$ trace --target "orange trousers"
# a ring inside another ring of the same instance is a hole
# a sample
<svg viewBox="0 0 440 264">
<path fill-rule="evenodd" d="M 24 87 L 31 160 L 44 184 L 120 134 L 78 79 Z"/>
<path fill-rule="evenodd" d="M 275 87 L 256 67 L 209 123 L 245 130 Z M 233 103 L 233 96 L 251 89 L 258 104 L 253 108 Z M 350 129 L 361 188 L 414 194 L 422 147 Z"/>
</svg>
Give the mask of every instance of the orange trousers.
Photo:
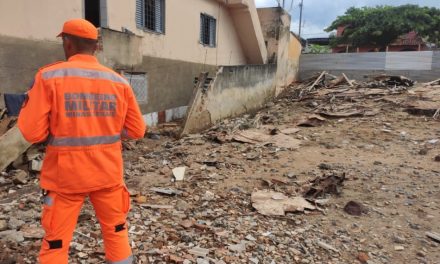
<svg viewBox="0 0 440 264">
<path fill-rule="evenodd" d="M 105 255 L 107 263 L 132 264 L 133 260 L 131 249 L 129 243 L 126 219 L 130 206 L 130 198 L 126 186 L 118 186 L 113 188 L 105 189 L 83 194 L 67 194 L 52 192 L 48 192 L 44 199 L 42 218 L 42 225 L 45 231 L 45 236 L 42 243 L 39 259 L 41 264 L 68 264 L 68 259 L 69 247 L 81 208 L 86 197 L 88 196 L 93 206 L 101 227 L 104 241 Z"/>
</svg>

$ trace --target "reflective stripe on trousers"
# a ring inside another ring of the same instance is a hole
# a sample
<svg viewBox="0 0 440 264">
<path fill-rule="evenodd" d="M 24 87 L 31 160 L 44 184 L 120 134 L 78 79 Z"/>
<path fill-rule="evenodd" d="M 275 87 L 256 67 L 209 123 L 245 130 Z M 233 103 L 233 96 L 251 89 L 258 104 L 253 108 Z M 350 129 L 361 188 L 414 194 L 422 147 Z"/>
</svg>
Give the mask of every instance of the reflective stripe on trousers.
<svg viewBox="0 0 440 264">
<path fill-rule="evenodd" d="M 53 146 L 64 146 L 68 147 L 81 146 L 90 146 L 95 145 L 112 144 L 118 142 L 121 138 L 122 137 L 118 134 L 118 135 L 109 136 L 105 136 L 83 137 L 56 137 L 50 136 L 49 140 L 48 141 L 48 145 Z"/>
<path fill-rule="evenodd" d="M 66 77 L 79 77 L 93 79 L 100 79 L 107 80 L 128 85 L 128 81 L 121 77 L 111 72 L 100 71 L 96 70 L 76 68 L 61 68 L 63 69 L 58 69 L 50 71 L 44 72 L 42 74 L 43 79 L 47 80 L 48 79 Z"/>
<path fill-rule="evenodd" d="M 127 259 L 119 261 L 111 261 L 107 260 L 106 263 L 109 264 L 132 264 L 133 262 L 133 256 L 129 256 Z"/>
</svg>

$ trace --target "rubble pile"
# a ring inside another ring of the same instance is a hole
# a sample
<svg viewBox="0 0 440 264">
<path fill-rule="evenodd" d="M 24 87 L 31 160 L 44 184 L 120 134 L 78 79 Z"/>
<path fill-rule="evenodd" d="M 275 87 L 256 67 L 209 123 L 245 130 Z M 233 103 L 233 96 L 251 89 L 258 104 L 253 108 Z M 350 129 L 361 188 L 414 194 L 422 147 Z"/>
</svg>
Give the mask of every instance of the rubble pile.
<svg viewBox="0 0 440 264">
<path fill-rule="evenodd" d="M 129 230 L 132 247 L 138 263 L 195 263 L 199 264 L 244 263 L 434 263 L 440 258 L 439 225 L 435 220 L 440 217 L 439 195 L 440 189 L 437 157 L 440 153 L 440 131 L 437 120 L 430 115 L 417 116 L 409 113 L 407 103 L 437 99 L 437 84 L 408 86 L 388 82 L 380 87 L 366 87 L 344 76 L 336 78 L 323 74 L 328 81 L 314 79 L 291 87 L 257 113 L 224 120 L 202 133 L 175 139 L 176 125 L 170 125 L 151 131 L 145 139 L 135 142 L 124 142 L 125 177 L 132 199 L 132 208 L 129 214 Z M 23 167 L 10 165 L 0 178 L 0 263 L 35 263 L 42 233 L 39 223 L 40 198 L 36 173 L 28 171 L 29 161 L 41 159 L 41 149 L 26 151 Z M 70 253 L 72 263 L 103 263 L 104 257 L 102 237 L 90 203 L 86 202 L 79 218 Z"/>
<path fill-rule="evenodd" d="M 8 130 L 14 126 L 16 122 L 16 118 L 14 117 L 9 117 L 7 116 L 6 109 L 1 109 L 0 107 L 0 136 L 4 135 Z"/>
</svg>

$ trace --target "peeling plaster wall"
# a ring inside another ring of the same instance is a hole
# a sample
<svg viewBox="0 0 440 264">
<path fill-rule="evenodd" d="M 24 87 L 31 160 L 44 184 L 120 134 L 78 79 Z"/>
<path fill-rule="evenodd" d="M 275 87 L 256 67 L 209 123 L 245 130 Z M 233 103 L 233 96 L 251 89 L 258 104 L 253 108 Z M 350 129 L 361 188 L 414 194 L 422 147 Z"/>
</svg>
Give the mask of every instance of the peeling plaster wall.
<svg viewBox="0 0 440 264">
<path fill-rule="evenodd" d="M 33 83 L 33 79 L 39 68 L 47 64 L 57 61 L 64 60 L 64 55 L 61 43 L 39 40 L 30 40 L 14 37 L 0 36 L 0 94 L 7 93 L 24 93 L 30 88 Z M 3 97 L 2 95 L 0 98 L 0 108 L 4 106 Z"/>
<path fill-rule="evenodd" d="M 267 46 L 268 62 L 277 64 L 277 74 L 276 78 L 277 80 L 276 93 L 277 95 L 289 85 L 296 77 L 298 70 L 298 63 L 300 54 L 292 51 L 301 46 L 300 42 L 296 38 L 292 38 L 290 30 L 291 17 L 285 10 L 279 7 L 273 8 L 262 8 L 258 9 L 258 14 L 260 18 L 261 27 L 263 31 L 263 35 Z"/>
<path fill-rule="evenodd" d="M 298 79 L 300 63 L 300 58 L 302 50 L 302 45 L 301 43 L 296 36 L 292 33 L 290 33 L 290 40 L 288 54 L 288 70 L 286 78 L 286 84 L 288 85 L 297 80 Z"/>
<path fill-rule="evenodd" d="M 276 64 L 267 64 L 263 65 L 231 66 L 220 67 L 215 78 L 206 91 L 200 90 L 196 91 L 188 111 L 186 122 L 184 126 L 183 134 L 188 134 L 198 132 L 218 122 L 223 119 L 237 116 L 241 114 L 255 111 L 263 107 L 267 102 L 273 98 L 275 94 L 276 78 Z"/>
</svg>

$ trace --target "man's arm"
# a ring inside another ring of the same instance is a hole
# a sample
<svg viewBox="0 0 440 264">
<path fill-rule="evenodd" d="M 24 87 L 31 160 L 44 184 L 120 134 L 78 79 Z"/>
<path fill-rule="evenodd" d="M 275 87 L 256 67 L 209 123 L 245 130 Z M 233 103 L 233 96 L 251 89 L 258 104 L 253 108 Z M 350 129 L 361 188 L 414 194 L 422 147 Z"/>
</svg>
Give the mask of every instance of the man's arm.
<svg viewBox="0 0 440 264">
<path fill-rule="evenodd" d="M 122 133 L 123 138 L 134 139 L 139 139 L 144 137 L 147 128 L 142 116 L 140 109 L 135 97 L 131 88 L 127 88 L 128 96 L 128 107 L 126 116 L 124 126 Z"/>
<path fill-rule="evenodd" d="M 18 127 L 26 140 L 31 143 L 37 143 L 45 141 L 49 133 L 49 116 L 51 108 L 51 102 L 49 92 L 43 84 L 41 77 L 41 73 L 40 72 L 36 75 L 34 84 L 27 95 L 28 97 L 25 101 L 19 115 L 18 122 Z"/>
</svg>

